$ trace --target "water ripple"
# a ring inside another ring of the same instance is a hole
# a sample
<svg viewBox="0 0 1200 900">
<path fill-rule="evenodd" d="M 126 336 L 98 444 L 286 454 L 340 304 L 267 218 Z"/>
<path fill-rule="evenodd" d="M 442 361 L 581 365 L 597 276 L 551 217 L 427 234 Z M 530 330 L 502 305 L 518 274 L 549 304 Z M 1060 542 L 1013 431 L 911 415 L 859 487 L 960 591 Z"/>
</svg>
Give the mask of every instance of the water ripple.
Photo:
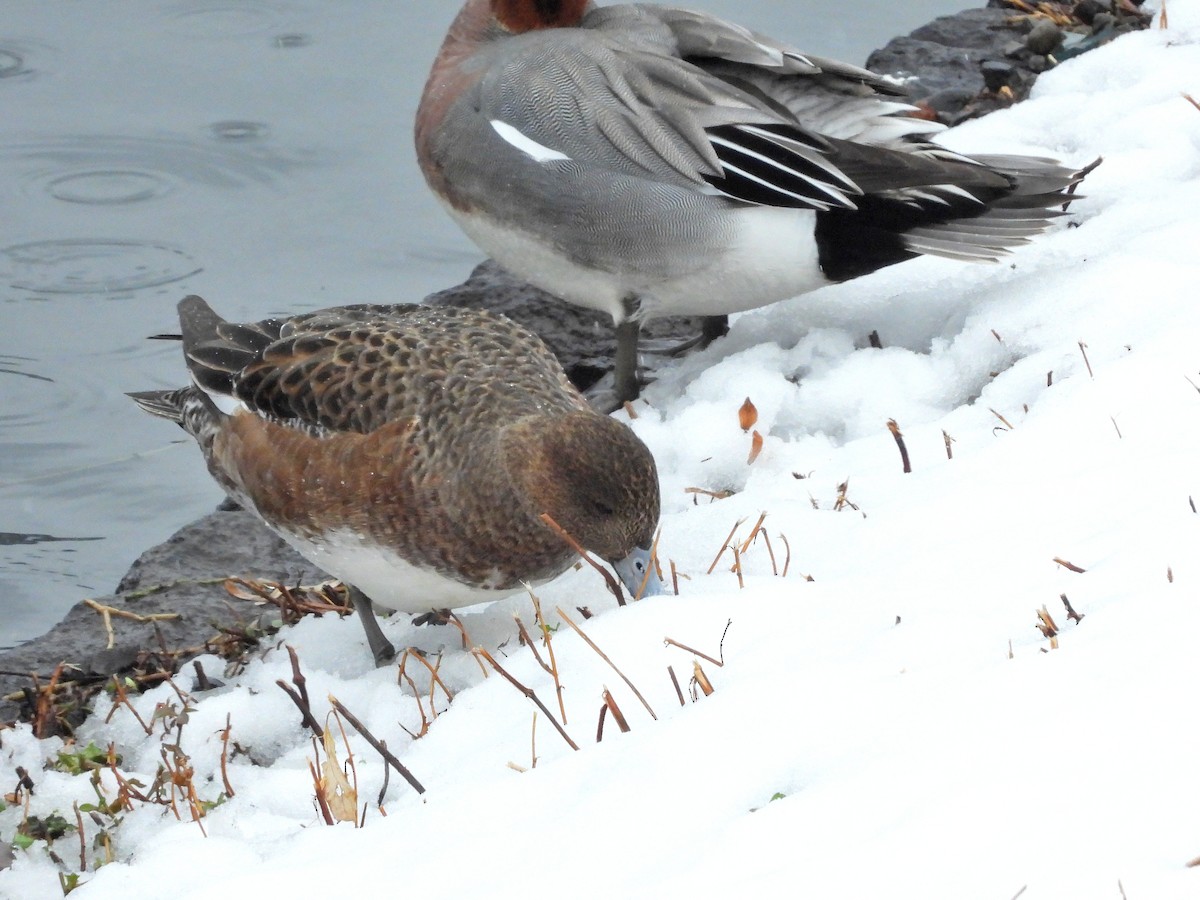
<svg viewBox="0 0 1200 900">
<path fill-rule="evenodd" d="M 135 137 L 112 135 L 67 135 L 48 138 L 21 139 L 0 144 L 0 158 L 19 174 L 27 193 L 46 195 L 63 202 L 98 205 L 111 205 L 144 202 L 168 195 L 183 183 L 225 189 L 238 189 L 254 184 L 269 184 L 282 174 L 306 163 L 299 157 L 282 154 L 262 143 L 270 129 L 264 123 L 248 121 L 221 121 L 208 126 L 209 139 L 191 139 L 183 137 Z"/>
<path fill-rule="evenodd" d="M 194 259 L 181 249 L 160 243 L 146 241 L 94 239 L 84 238 L 39 241 L 14 245 L 0 250 L 0 280 L 18 290 L 51 294 L 115 294 L 172 283 L 199 273 L 202 269 Z"/>
</svg>

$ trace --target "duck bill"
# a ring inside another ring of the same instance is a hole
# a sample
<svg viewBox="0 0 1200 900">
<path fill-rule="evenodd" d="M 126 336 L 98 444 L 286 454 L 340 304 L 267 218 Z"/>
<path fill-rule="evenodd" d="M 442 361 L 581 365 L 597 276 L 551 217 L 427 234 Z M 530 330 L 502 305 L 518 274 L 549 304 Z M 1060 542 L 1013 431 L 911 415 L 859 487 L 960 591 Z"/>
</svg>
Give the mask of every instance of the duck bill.
<svg viewBox="0 0 1200 900">
<path fill-rule="evenodd" d="M 665 589 L 653 563 L 649 549 L 636 547 L 628 556 L 611 564 L 632 598 L 636 600 L 645 597 L 662 594 Z"/>
</svg>

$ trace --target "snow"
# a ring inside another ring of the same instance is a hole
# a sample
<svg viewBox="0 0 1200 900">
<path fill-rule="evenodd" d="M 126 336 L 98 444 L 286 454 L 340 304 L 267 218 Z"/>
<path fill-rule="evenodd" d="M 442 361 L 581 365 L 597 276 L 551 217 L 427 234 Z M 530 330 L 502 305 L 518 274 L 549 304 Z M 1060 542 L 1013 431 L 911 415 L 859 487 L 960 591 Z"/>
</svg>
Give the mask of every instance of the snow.
<svg viewBox="0 0 1200 900">
<path fill-rule="evenodd" d="M 319 720 L 332 693 L 424 783 L 420 796 L 392 772 L 382 814 L 375 801 L 385 774 L 380 757 L 347 725 L 366 825 L 325 826 L 313 802 L 313 742 L 276 680 L 291 681 L 287 652 L 274 644 L 218 690 L 192 693 L 183 731 L 147 736 L 128 709 L 101 700 L 79 741 L 115 742 L 125 776 L 149 785 L 179 733 L 202 800 L 218 799 L 225 719 L 232 724 L 227 778 L 237 793 L 195 824 L 186 810 L 137 803 L 111 831 L 115 861 L 95 869 L 97 824 L 84 816 L 89 863 L 79 898 L 355 894 L 395 882 L 389 891 L 438 896 L 768 896 L 962 898 L 1182 898 L 1200 895 L 1200 783 L 1193 691 L 1200 678 L 1200 514 L 1199 231 L 1200 113 L 1180 92 L 1200 96 L 1200 0 L 1171 0 L 1169 27 L 1125 37 L 1042 76 L 1032 100 L 946 134 L 955 149 L 1056 156 L 1078 166 L 1104 155 L 1067 220 L 999 266 L 970 266 L 924 259 L 738 317 L 728 338 L 672 367 L 649 389 L 632 426 L 657 456 L 665 499 L 660 556 L 684 573 L 678 592 L 618 609 L 592 570 L 574 571 L 537 591 L 552 626 L 561 606 L 646 697 L 653 719 L 618 673 L 564 624 L 553 635 L 573 751 L 522 693 L 463 649 L 456 628 L 412 628 L 404 615 L 384 624 L 391 641 L 441 655 L 436 717 L 421 738 L 417 701 L 391 668 L 374 671 L 357 621 L 311 618 L 279 634 L 297 652 Z M 97 800 L 89 779 L 45 768 L 62 746 L 19 729 L 0 733 L 0 785 L 11 791 L 22 765 L 37 784 L 27 812 L 73 818 L 72 803 Z M 462 614 L 465 631 L 557 714 L 554 680 L 517 641 L 514 615 L 536 631 L 530 598 L 520 595 Z M 2 897 L 57 897 L 60 871 L 37 842 L 0 873 Z M 762 536 L 741 554 L 741 583 L 729 551 L 706 573 L 735 522 L 739 550 L 762 512 L 776 570 Z M 695 656 L 664 637 L 715 656 L 728 620 L 723 666 L 698 660 L 715 691 L 689 696 Z M 764 448 L 752 465 L 737 411 L 750 397 Z M 624 735 L 609 716 L 601 743 L 594 741 L 605 686 L 631 725 Z M 144 719 L 179 697 L 167 684 L 131 700 Z M 72 832 L 53 843 L 66 871 L 79 871 L 79 837 Z M 888 419 L 902 429 L 914 471 L 904 475 Z M 1036 627 L 1042 606 L 1060 627 L 1054 646 Z M 0 811 L 0 835 L 10 839 L 25 810 Z M 196 690 L 190 666 L 175 679 L 180 691 Z M 410 662 L 428 713 L 428 679 Z M 681 706 L 666 667 L 678 673 L 687 695 Z M 686 492 L 691 487 L 734 494 L 721 500 Z M 1085 618 L 1068 621 L 1060 594 Z M 100 778 L 111 802 L 114 775 Z"/>
</svg>

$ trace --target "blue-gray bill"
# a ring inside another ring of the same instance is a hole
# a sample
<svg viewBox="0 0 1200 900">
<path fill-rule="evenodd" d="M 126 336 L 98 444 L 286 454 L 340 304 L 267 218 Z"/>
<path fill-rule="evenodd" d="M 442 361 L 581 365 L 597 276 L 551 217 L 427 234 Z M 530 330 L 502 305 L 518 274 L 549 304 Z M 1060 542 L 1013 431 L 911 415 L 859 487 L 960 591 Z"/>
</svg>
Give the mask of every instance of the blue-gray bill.
<svg viewBox="0 0 1200 900">
<path fill-rule="evenodd" d="M 652 562 L 650 550 L 643 548 L 635 548 L 628 556 L 613 563 L 613 568 L 632 597 L 637 599 L 664 593 L 664 587 Z"/>
</svg>

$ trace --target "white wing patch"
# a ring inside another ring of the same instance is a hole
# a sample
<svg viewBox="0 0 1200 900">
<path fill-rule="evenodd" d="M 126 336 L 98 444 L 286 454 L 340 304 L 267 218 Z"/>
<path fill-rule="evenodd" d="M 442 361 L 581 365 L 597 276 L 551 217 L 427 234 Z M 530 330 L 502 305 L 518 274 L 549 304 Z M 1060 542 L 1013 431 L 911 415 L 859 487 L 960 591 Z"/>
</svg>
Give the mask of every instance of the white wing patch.
<svg viewBox="0 0 1200 900">
<path fill-rule="evenodd" d="M 499 136 L 508 143 L 537 162 L 545 162 L 571 159 L 567 155 L 540 144 L 528 137 L 512 126 L 499 120 L 490 120 L 490 124 Z"/>
</svg>

